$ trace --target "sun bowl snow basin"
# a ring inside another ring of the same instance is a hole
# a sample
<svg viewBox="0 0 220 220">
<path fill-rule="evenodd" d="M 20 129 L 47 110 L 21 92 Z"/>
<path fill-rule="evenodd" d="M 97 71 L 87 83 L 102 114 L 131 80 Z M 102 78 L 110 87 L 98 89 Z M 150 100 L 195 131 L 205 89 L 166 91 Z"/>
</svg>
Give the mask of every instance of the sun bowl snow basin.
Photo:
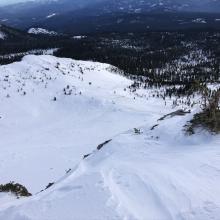
<svg viewBox="0 0 220 220">
<path fill-rule="evenodd" d="M 44 55 L 40 56 L 28 55 L 22 61 L 0 67 L 0 184 L 5 184 L 11 181 L 24 185 L 33 196 L 26 198 L 16 198 L 12 193 L 0 193 L 0 220 L 117 220 L 121 219 L 132 220 L 204 220 L 220 218 L 220 138 L 203 131 L 192 136 L 187 136 L 184 131 L 184 126 L 192 117 L 194 112 L 198 111 L 198 105 L 191 109 L 192 113 L 180 116 L 168 117 L 158 121 L 161 117 L 184 107 L 180 105 L 174 108 L 170 99 L 164 100 L 154 96 L 154 90 L 146 89 L 131 90 L 132 81 L 119 74 L 115 68 L 107 64 L 79 61 Z"/>
</svg>

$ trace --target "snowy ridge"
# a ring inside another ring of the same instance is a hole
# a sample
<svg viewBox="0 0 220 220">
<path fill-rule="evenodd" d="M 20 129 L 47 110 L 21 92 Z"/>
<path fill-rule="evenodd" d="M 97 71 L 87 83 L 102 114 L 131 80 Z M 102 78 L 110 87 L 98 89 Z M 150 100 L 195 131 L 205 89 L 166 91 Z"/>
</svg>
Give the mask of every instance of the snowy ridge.
<svg viewBox="0 0 220 220">
<path fill-rule="evenodd" d="M 1 139 L 0 172 L 1 177 L 6 177 L 5 182 L 12 178 L 27 186 L 29 190 L 35 194 L 32 198 L 15 200 L 7 195 L 0 195 L 0 219 L 15 220 L 65 220 L 106 219 L 149 220 L 153 219 L 162 220 L 194 220 L 219 219 L 220 211 L 220 191 L 218 185 L 220 178 L 220 139 L 204 132 L 191 137 L 185 135 L 182 128 L 193 115 L 168 117 L 163 120 L 158 120 L 162 116 L 175 110 L 171 106 L 172 100 L 167 100 L 165 108 L 164 100 L 153 98 L 151 90 L 139 90 L 132 94 L 128 88 L 133 82 L 115 73 L 110 65 L 97 63 L 77 61 L 69 59 L 61 59 L 50 56 L 26 56 L 21 62 L 1 67 L 0 84 L 1 93 L 0 128 Z M 47 182 L 56 182 L 52 187 L 40 193 L 36 194 Z M 96 149 L 97 145 L 112 139 L 100 148 Z M 67 175 L 62 170 L 71 168 Z M 90 153 L 86 158 L 82 159 L 83 155 Z M 138 128 L 140 132 L 135 132 L 133 128 Z M 28 130 L 28 135 L 23 132 Z M 11 161 L 10 166 L 6 161 Z M 15 168 L 19 165 L 20 170 Z M 26 178 L 31 175 L 32 179 Z"/>
</svg>

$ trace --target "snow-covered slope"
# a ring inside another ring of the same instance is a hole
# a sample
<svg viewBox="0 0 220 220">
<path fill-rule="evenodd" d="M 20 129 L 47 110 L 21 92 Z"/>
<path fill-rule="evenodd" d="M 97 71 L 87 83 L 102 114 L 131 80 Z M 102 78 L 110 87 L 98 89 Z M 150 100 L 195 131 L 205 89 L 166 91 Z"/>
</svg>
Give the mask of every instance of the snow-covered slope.
<svg viewBox="0 0 220 220">
<path fill-rule="evenodd" d="M 90 153 L 99 144 L 107 139 L 136 125 L 140 125 L 144 123 L 143 118 L 145 106 L 137 110 L 132 96 L 126 97 L 128 92 L 123 90 L 132 82 L 118 75 L 116 75 L 107 70 L 111 66 L 100 64 L 74 61 L 69 59 L 60 59 L 50 56 L 26 56 L 22 62 L 0 67 L 1 74 L 0 79 L 1 108 L 0 112 L 1 134 L 1 158 L 0 162 L 2 169 L 0 170 L 1 182 L 6 182 L 14 180 L 26 185 L 31 192 L 35 193 L 41 190 L 50 182 L 54 181 L 65 174 L 66 170 L 73 167 L 80 161 L 84 154 Z M 120 101 L 120 105 L 115 104 Z M 10 159 L 10 163 L 6 162 Z M 16 169 L 19 165 L 20 169 Z"/>
<path fill-rule="evenodd" d="M 0 79 L 0 133 L 1 141 L 0 168 L 1 184 L 14 180 L 26 186 L 34 196 L 29 198 L 16 200 L 12 195 L 0 194 L 0 220 L 59 220 L 128 219 L 132 220 L 137 219 L 149 220 L 194 219 L 204 220 L 209 219 L 219 219 L 220 213 L 220 192 L 219 188 L 220 176 L 220 140 L 219 136 L 214 137 L 204 132 L 191 137 L 186 136 L 183 131 L 183 127 L 192 115 L 169 117 L 158 121 L 162 116 L 174 110 L 171 105 L 172 101 L 154 98 L 151 90 L 138 90 L 132 93 L 128 88 L 133 82 L 115 73 L 110 65 L 97 63 L 77 61 L 46 56 L 26 56 L 22 62 L 0 67 L 1 74 Z M 56 182 L 53 186 L 41 193 L 37 193 L 50 182 Z M 85 154 L 90 155 L 82 159 Z"/>
</svg>

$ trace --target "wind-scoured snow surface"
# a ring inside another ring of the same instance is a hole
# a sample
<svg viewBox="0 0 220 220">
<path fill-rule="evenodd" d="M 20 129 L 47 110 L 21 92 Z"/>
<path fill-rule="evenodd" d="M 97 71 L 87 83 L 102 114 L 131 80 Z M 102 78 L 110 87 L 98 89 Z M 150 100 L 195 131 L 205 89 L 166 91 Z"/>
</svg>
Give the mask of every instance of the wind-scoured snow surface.
<svg viewBox="0 0 220 220">
<path fill-rule="evenodd" d="M 152 91 L 141 89 L 132 93 L 128 88 L 133 82 L 114 72 L 110 65 L 98 63 L 78 61 L 67 59 L 56 58 L 52 56 L 40 56 L 28 55 L 20 62 L 0 67 L 0 139 L 0 169 L 1 183 L 6 183 L 13 180 L 26 186 L 33 196 L 25 199 L 17 199 L 10 194 L 0 193 L 0 220 L 132 220 L 196 220 L 219 219 L 220 213 L 220 136 L 212 136 L 204 132 L 190 137 L 184 134 L 183 127 L 193 114 L 168 118 L 158 121 L 163 115 L 175 110 L 171 108 L 171 101 L 167 101 L 166 106 L 162 99 L 152 97 Z M 42 193 L 37 193 L 46 187 L 51 181 L 56 183 Z M 101 149 L 97 150 L 98 145 L 110 139 Z M 137 128 L 141 131 L 135 133 L 133 128 Z M 90 153 L 88 157 L 82 159 L 83 155 Z"/>
</svg>

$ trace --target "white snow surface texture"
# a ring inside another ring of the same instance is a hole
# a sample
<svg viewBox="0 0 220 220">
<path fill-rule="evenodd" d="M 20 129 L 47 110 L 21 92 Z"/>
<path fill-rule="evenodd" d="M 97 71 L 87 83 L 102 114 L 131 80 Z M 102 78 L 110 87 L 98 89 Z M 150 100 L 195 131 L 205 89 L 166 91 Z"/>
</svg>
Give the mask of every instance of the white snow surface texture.
<svg viewBox="0 0 220 220">
<path fill-rule="evenodd" d="M 0 67 L 0 168 L 0 184 L 14 181 L 24 185 L 33 195 L 32 197 L 16 199 L 12 194 L 0 193 L 0 220 L 155 220 L 220 220 L 220 138 L 204 132 L 191 136 L 186 136 L 182 128 L 197 109 L 195 108 L 191 114 L 166 119 L 162 121 L 157 121 L 161 116 L 176 110 L 171 107 L 172 100 L 166 102 L 166 107 L 163 100 L 152 96 L 152 91 L 141 89 L 131 93 L 128 87 L 134 82 L 112 71 L 111 65 L 98 63 L 79 61 L 44 55 L 40 56 L 28 55 L 22 61 Z M 110 139 L 101 149 L 97 150 L 98 145 Z M 51 182 L 56 182 L 53 186 L 41 192 Z M 140 129 L 140 134 L 134 133 L 134 128 Z M 83 160 L 85 153 L 90 155 Z M 154 124 L 159 125 L 151 130 Z"/>
</svg>

